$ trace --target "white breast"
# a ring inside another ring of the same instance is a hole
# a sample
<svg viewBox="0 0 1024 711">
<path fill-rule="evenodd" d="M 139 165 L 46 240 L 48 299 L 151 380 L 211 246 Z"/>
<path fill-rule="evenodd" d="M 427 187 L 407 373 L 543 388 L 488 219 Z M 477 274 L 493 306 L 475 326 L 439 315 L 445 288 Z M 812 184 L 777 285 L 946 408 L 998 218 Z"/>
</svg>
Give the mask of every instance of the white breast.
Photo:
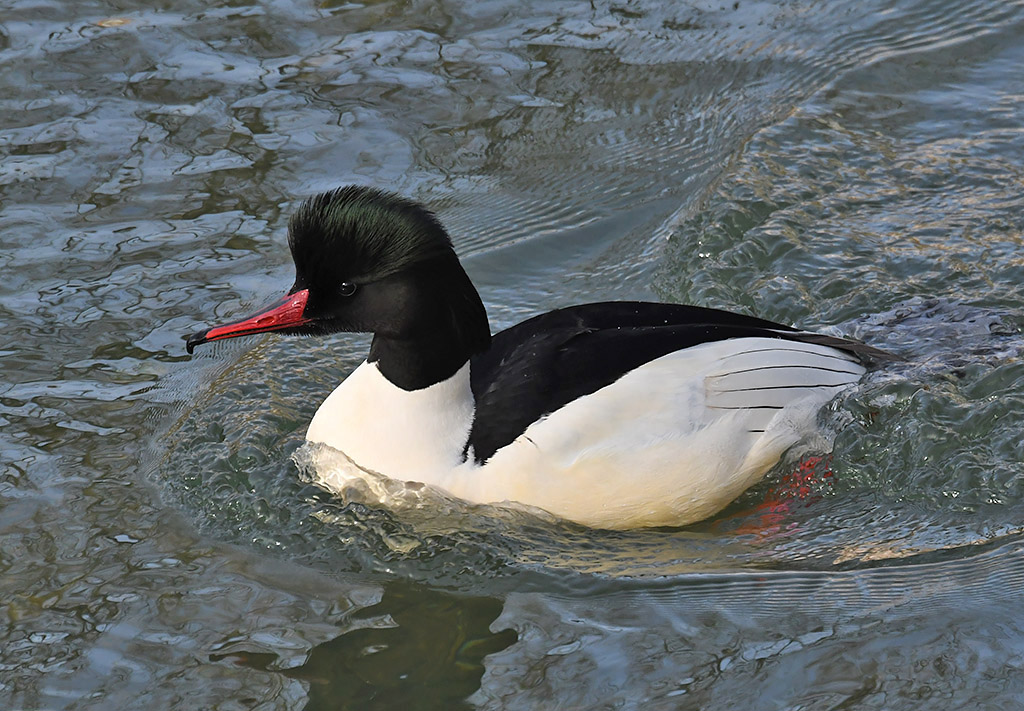
<svg viewBox="0 0 1024 711">
<path fill-rule="evenodd" d="M 334 390 L 322 404 L 311 421 L 306 436 L 306 440 L 324 443 L 343 452 L 360 467 L 400 480 L 411 480 L 444 486 L 445 476 L 462 462 L 462 453 L 473 420 L 473 399 L 470 387 L 469 362 L 448 380 L 420 390 L 406 391 L 394 385 L 383 376 L 375 363 L 364 362 Z"/>
<path fill-rule="evenodd" d="M 363 364 L 323 403 L 306 436 L 341 450 L 358 465 L 391 477 L 433 484 L 460 498 L 479 503 L 520 502 L 590 526 L 614 528 L 685 524 L 713 515 L 760 478 L 789 447 L 815 428 L 817 411 L 838 392 L 859 380 L 865 369 L 850 356 L 829 347 L 766 338 L 747 338 L 709 343 L 672 353 L 643 365 L 608 386 L 576 400 L 535 423 L 481 467 L 461 457 L 474 413 L 467 365 L 448 381 L 411 393 L 393 387 L 372 364 Z M 343 484 L 329 476 L 322 484 L 337 491 Z"/>
</svg>

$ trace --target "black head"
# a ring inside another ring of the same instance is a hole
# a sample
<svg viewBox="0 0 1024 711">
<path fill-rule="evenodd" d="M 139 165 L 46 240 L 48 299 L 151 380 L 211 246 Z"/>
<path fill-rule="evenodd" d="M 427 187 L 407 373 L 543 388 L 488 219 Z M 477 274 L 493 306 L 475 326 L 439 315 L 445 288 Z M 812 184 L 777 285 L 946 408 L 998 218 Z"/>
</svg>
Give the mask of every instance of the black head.
<svg viewBox="0 0 1024 711">
<path fill-rule="evenodd" d="M 436 258 L 454 256 L 454 251 L 447 233 L 433 214 L 421 205 L 395 194 L 364 186 L 347 186 L 317 195 L 304 201 L 289 222 L 288 242 L 296 269 L 296 286 L 326 291 L 343 283 L 364 284 L 375 282 Z"/>
<path fill-rule="evenodd" d="M 189 351 L 202 342 L 269 331 L 310 336 L 341 331 L 372 332 L 375 336 L 370 356 L 394 383 L 412 390 L 450 376 L 472 355 L 489 348 L 490 333 L 482 303 L 457 258 L 448 235 L 435 216 L 424 207 L 400 196 L 368 187 L 346 186 L 307 199 L 290 219 L 288 241 L 296 269 L 296 280 L 284 301 L 252 317 L 195 334 L 188 340 Z"/>
</svg>

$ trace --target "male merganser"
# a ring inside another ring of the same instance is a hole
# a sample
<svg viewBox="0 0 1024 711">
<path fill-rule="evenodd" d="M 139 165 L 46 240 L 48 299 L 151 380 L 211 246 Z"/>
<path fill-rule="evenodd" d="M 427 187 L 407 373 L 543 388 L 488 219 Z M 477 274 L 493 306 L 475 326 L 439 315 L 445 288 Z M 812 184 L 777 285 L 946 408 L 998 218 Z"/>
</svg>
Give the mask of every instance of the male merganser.
<svg viewBox="0 0 1024 711">
<path fill-rule="evenodd" d="M 392 193 L 350 185 L 305 200 L 289 222 L 288 241 L 296 270 L 295 282 L 282 301 L 249 318 L 200 331 L 187 340 L 187 351 L 204 342 L 273 331 L 291 335 L 318 335 L 344 331 L 374 333 L 368 357 L 327 397 L 311 421 L 305 438 L 339 449 L 360 468 L 396 479 L 432 484 L 459 498 L 478 503 L 519 502 L 589 526 L 613 528 L 684 525 L 715 514 L 756 481 L 815 423 L 817 411 L 837 394 L 860 380 L 868 361 L 886 358 L 886 353 L 860 343 L 809 332 L 749 316 L 693 306 L 638 302 L 603 302 L 569 307 L 541 314 L 492 336 L 482 301 L 460 263 L 445 229 L 427 208 Z"/>
</svg>

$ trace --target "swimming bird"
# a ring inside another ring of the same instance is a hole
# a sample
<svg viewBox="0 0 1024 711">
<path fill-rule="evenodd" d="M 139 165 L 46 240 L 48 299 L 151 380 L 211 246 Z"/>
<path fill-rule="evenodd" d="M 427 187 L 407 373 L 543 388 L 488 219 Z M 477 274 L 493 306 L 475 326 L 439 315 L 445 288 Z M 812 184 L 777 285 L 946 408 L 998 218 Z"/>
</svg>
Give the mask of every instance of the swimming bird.
<svg viewBox="0 0 1024 711">
<path fill-rule="evenodd" d="M 197 332 L 187 339 L 187 352 L 206 342 L 267 332 L 295 335 L 372 332 L 368 356 L 324 401 L 309 423 L 306 438 L 341 451 L 361 469 L 395 479 L 430 484 L 470 503 L 522 503 L 588 526 L 611 528 L 685 525 L 717 513 L 767 472 L 793 444 L 815 426 L 817 412 L 837 394 L 859 382 L 869 362 L 887 358 L 885 353 L 864 344 L 732 312 L 670 303 L 608 302 L 572 306 L 544 313 L 492 335 L 481 298 L 461 265 L 446 230 L 427 208 L 401 196 L 369 187 L 348 185 L 305 200 L 290 219 L 287 239 L 296 270 L 295 282 L 281 300 L 253 316 Z M 339 489 L 345 482 L 325 481 L 327 488 Z"/>
</svg>

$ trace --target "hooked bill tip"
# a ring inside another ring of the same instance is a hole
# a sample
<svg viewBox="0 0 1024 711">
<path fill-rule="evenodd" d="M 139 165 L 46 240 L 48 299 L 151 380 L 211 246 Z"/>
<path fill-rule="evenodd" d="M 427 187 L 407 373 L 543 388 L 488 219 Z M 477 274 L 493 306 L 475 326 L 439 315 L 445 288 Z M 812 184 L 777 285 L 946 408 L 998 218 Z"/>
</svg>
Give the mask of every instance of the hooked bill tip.
<svg viewBox="0 0 1024 711">
<path fill-rule="evenodd" d="M 208 331 L 202 331 L 193 334 L 187 337 L 185 346 L 187 354 L 192 355 L 196 346 L 207 342 L 206 335 Z"/>
</svg>

